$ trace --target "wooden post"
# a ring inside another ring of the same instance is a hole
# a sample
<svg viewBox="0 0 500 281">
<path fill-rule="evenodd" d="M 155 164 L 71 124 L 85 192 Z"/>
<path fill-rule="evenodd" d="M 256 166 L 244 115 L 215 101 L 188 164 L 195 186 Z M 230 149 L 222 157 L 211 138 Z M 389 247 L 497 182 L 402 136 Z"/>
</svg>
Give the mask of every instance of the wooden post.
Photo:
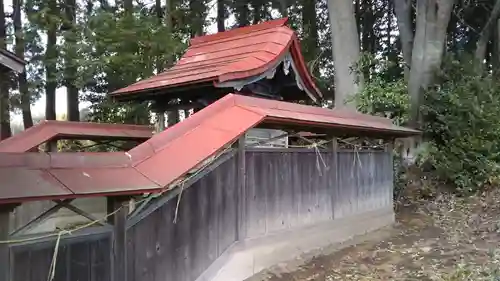
<svg viewBox="0 0 500 281">
<path fill-rule="evenodd" d="M 392 157 L 393 150 L 394 148 L 394 144 L 395 140 L 394 139 L 390 139 L 386 146 L 385 145 L 385 149 L 383 149 L 387 152 L 391 152 L 390 153 Z"/>
<path fill-rule="evenodd" d="M 10 225 L 10 216 L 11 210 L 12 212 L 16 205 L 7 204 L 9 205 L 0 205 L 0 241 L 9 241 Z M 5 244 L 0 244 L 0 280 L 11 280 L 11 263 L 10 250 L 9 245 L 4 243 Z"/>
<path fill-rule="evenodd" d="M 56 140 L 52 140 L 46 143 L 46 152 L 58 152 L 58 141 Z"/>
<path fill-rule="evenodd" d="M 156 113 L 158 117 L 157 116 L 156 131 L 157 133 L 165 130 L 165 111 L 163 110 L 158 110 Z"/>
<path fill-rule="evenodd" d="M 246 176 L 245 141 L 246 139 L 244 135 L 239 138 L 237 145 L 237 168 L 238 166 L 237 175 L 237 212 L 238 210 L 237 219 L 238 220 L 236 232 L 237 234 L 237 239 L 240 241 L 246 238 L 246 199 L 245 201 L 246 193 Z"/>
<path fill-rule="evenodd" d="M 332 219 L 335 219 L 336 214 L 335 209 L 337 203 L 338 193 L 341 187 L 339 186 L 338 173 L 338 141 L 336 137 L 332 137 L 332 149 L 333 159 L 332 163 L 333 167 L 332 169 L 333 185 L 334 185 L 331 190 L 331 197 L 332 215 Z"/>
<path fill-rule="evenodd" d="M 112 243 L 111 252 L 111 281 L 127 281 L 127 249 L 126 226 L 128 211 L 128 197 L 108 197 L 108 214 L 113 214 L 108 217 L 108 222 L 113 225 Z"/>
</svg>

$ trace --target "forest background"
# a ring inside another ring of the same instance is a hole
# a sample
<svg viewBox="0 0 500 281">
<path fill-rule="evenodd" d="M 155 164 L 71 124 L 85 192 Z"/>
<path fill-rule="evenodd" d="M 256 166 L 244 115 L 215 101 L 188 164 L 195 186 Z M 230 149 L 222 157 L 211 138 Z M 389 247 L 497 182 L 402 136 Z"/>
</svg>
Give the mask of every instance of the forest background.
<svg viewBox="0 0 500 281">
<path fill-rule="evenodd" d="M 171 67 L 187 48 L 190 38 L 283 17 L 289 17 L 289 24 L 297 33 L 301 41 L 302 51 L 310 71 L 325 97 L 324 106 L 349 107 L 365 112 L 386 116 L 398 124 L 423 129 L 425 143 L 419 154 L 418 163 L 425 164 L 442 180 L 461 192 L 469 192 L 497 185 L 499 180 L 500 160 L 500 81 L 497 77 L 500 69 L 500 1 L 490 0 L 113 0 L 0 0 L 0 48 L 6 48 L 27 62 L 26 71 L 18 76 L 2 74 L 0 86 L 0 140 L 43 119 L 121 123 L 151 124 L 149 104 L 118 104 L 110 101 L 106 94 Z M 167 113 L 171 124 L 190 114 L 190 110 Z"/>
</svg>

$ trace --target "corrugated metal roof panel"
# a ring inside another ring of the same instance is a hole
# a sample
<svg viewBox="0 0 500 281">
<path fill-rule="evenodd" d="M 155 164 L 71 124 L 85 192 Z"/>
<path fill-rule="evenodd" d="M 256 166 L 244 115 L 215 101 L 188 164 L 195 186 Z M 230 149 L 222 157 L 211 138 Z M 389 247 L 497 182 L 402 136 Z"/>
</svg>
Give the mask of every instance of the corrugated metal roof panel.
<svg viewBox="0 0 500 281">
<path fill-rule="evenodd" d="M 48 196 L 54 197 L 73 196 L 73 192 L 67 188 L 62 184 L 47 171 L 43 169 L 29 169 L 16 167 L 12 168 L 0 168 L 0 177 L 1 181 L 0 190 L 0 202 L 21 202 L 29 199 L 44 198 Z"/>
<path fill-rule="evenodd" d="M 118 124 L 95 123 L 89 122 L 48 121 L 43 121 L 38 124 L 7 139 L 0 141 L 0 152 L 24 152 L 29 151 L 50 140 L 57 139 L 67 139 L 71 138 L 76 139 L 93 140 L 101 139 L 138 140 L 147 140 L 153 135 L 153 129 L 147 126 Z"/>
<path fill-rule="evenodd" d="M 102 196 L 106 194 L 137 194 L 157 190 L 161 187 L 153 182 L 134 168 L 129 167 L 127 168 L 92 168 L 70 169 L 50 169 L 50 174 L 75 194 L 80 195 L 98 195 Z"/>
</svg>

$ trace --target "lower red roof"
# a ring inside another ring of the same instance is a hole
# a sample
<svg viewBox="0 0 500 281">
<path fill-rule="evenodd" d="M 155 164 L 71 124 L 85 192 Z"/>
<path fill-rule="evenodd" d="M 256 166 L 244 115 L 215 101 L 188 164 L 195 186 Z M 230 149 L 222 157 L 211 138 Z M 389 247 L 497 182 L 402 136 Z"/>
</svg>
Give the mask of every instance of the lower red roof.
<svg viewBox="0 0 500 281">
<path fill-rule="evenodd" d="M 38 146 L 51 140 L 64 139 L 71 139 L 94 140 L 102 139 L 107 140 L 136 140 L 143 141 L 149 139 L 153 133 L 153 129 L 147 126 L 119 124 L 94 123 L 90 122 L 49 121 L 43 121 L 38 124 L 7 139 L 0 141 L 0 152 L 25 152 L 30 151 Z"/>
<path fill-rule="evenodd" d="M 258 125 L 266 124 L 304 128 L 313 128 L 317 131 L 333 133 L 340 130 L 344 134 L 369 134 L 377 136 L 402 137 L 419 134 L 418 131 L 393 125 L 389 119 L 352 112 L 315 107 L 230 94 L 179 123 L 154 136 L 145 142 L 127 152 L 121 153 L 57 153 L 53 154 L 27 153 L 0 154 L 0 202 L 17 202 L 38 199 L 72 198 L 86 196 L 126 195 L 163 191 L 201 163 L 231 144 L 248 130 Z"/>
</svg>

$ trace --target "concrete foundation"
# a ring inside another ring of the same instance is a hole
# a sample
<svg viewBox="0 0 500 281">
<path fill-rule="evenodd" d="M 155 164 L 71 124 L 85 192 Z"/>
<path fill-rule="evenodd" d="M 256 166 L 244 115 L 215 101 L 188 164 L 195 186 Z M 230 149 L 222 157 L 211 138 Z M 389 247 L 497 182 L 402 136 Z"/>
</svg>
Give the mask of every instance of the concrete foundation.
<svg viewBox="0 0 500 281">
<path fill-rule="evenodd" d="M 344 242 L 356 236 L 361 235 L 392 224 L 394 220 L 394 213 L 392 209 L 383 209 L 375 211 L 368 212 L 305 227 L 274 233 L 266 236 L 238 242 L 235 243 L 223 254 L 200 276 L 196 281 L 239 281 L 244 280 L 263 270 L 279 263 L 290 261 L 296 258 L 332 245 Z"/>
</svg>

